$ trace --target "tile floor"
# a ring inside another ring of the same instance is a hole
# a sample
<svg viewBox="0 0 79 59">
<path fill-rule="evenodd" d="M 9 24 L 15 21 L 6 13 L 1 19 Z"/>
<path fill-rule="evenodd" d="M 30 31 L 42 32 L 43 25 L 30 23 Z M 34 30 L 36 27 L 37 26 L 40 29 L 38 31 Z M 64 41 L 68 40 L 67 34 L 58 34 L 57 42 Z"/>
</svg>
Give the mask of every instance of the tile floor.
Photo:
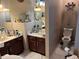
<svg viewBox="0 0 79 59">
<path fill-rule="evenodd" d="M 20 55 L 22 57 L 25 59 L 48 59 L 46 57 L 40 54 L 33 52 L 28 52 L 30 51 L 26 52 L 25 52 Z M 51 57 L 50 59 L 65 59 L 65 55 L 66 55 L 65 51 L 60 48 L 60 46 L 58 46 L 54 52 L 54 53 Z M 73 51 L 73 47 L 72 49 L 71 53 Z"/>
<path fill-rule="evenodd" d="M 66 52 L 60 48 L 60 44 L 56 49 L 53 54 L 50 58 L 51 59 L 65 59 Z M 73 54 L 73 52 L 74 48 L 72 46 L 70 53 Z"/>
<path fill-rule="evenodd" d="M 20 55 L 20 56 L 24 58 L 25 59 L 46 59 L 46 57 L 40 54 L 33 52 L 25 52 Z"/>
<path fill-rule="evenodd" d="M 22 59 L 47 59 L 46 56 L 41 55 L 41 54 L 35 52 L 25 51 L 23 51 L 25 52 L 19 55 L 20 56 L 24 58 Z M 49 58 L 52 59 L 65 59 L 65 55 L 66 55 L 65 51 L 60 48 L 60 46 L 58 46 L 51 57 Z M 73 50 L 72 49 L 72 51 L 73 51 Z"/>
<path fill-rule="evenodd" d="M 24 58 L 22 59 L 47 59 L 46 56 L 44 56 L 40 54 L 35 52 L 25 51 L 23 51 L 25 52 L 19 55 L 20 56 Z M 49 58 L 52 59 L 65 59 L 65 55 L 66 55 L 65 51 L 60 48 L 60 46 L 58 46 L 51 57 Z M 73 47 L 71 52 L 73 52 L 73 48 L 74 49 Z"/>
<path fill-rule="evenodd" d="M 57 47 L 55 51 L 54 52 L 54 53 L 51 57 L 51 59 L 65 59 L 65 52 L 58 47 Z"/>
<path fill-rule="evenodd" d="M 48 59 L 46 57 L 40 54 L 33 52 L 28 52 L 30 51 L 26 52 L 25 52 L 20 55 L 22 57 L 25 59 Z M 52 59 L 65 59 L 65 52 L 62 50 L 61 50 L 59 46 L 58 46 L 54 52 L 54 53 L 51 58 Z"/>
</svg>

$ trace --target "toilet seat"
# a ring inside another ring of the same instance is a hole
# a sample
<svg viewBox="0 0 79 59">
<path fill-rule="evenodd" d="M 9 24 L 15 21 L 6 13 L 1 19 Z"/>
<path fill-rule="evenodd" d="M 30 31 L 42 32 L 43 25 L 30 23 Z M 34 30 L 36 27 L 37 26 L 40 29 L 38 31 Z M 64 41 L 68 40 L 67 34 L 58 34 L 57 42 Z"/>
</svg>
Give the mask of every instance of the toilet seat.
<svg viewBox="0 0 79 59">
<path fill-rule="evenodd" d="M 68 38 L 68 41 L 71 41 L 71 38 L 67 36 L 65 36 L 61 38 L 63 39 L 61 40 L 67 40 Z"/>
<path fill-rule="evenodd" d="M 62 39 L 63 44 L 62 48 L 65 49 L 63 48 L 68 47 L 69 42 L 70 44 L 71 38 L 69 37 L 65 37 L 65 35 Z"/>
</svg>

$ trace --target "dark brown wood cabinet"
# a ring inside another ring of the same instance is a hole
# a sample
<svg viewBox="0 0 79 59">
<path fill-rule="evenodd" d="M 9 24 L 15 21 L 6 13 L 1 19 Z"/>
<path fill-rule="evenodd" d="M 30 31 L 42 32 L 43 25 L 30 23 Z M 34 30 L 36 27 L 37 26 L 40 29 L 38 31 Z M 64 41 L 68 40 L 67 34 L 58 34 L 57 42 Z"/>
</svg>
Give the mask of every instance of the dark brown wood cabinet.
<svg viewBox="0 0 79 59">
<path fill-rule="evenodd" d="M 0 53 L 2 57 L 4 55 L 7 54 L 7 48 L 6 47 L 2 47 L 1 49 L 0 47 Z"/>
<path fill-rule="evenodd" d="M 23 37 L 24 36 L 19 36 L 21 37 L 18 37 L 7 42 L 5 42 L 5 44 L 4 48 L 0 48 L 0 51 L 1 55 L 9 54 L 12 55 L 12 54 L 15 55 L 21 54 L 24 50 Z"/>
<path fill-rule="evenodd" d="M 29 46 L 30 50 L 35 51 L 37 51 L 37 47 L 36 46 L 37 42 L 35 37 L 32 37 L 28 36 L 29 41 L 28 39 L 29 42 Z"/>
<path fill-rule="evenodd" d="M 42 38 L 31 36 L 28 35 L 27 38 L 28 36 L 29 48 L 31 51 L 34 51 L 43 55 L 45 55 L 45 38 Z"/>
<path fill-rule="evenodd" d="M 37 52 L 42 54 L 45 55 L 45 39 L 43 38 L 37 38 Z"/>
</svg>

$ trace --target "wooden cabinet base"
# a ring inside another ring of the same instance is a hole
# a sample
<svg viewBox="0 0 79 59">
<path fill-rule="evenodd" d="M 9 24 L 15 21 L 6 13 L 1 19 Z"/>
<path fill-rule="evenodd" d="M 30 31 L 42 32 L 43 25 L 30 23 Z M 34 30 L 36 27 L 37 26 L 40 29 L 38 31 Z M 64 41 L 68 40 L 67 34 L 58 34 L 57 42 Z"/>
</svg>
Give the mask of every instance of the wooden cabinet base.
<svg viewBox="0 0 79 59">
<path fill-rule="evenodd" d="M 43 55 L 45 55 L 45 39 L 41 38 L 37 38 L 37 52 Z"/>
<path fill-rule="evenodd" d="M 31 36 L 27 36 L 29 45 L 29 49 L 32 51 L 39 53 L 43 55 L 45 55 L 45 39 L 43 38 L 35 37 Z"/>
<path fill-rule="evenodd" d="M 21 36 L 19 37 L 14 39 L 10 41 L 4 43 L 4 47 L 2 48 L 0 48 L 0 54 L 3 55 L 8 54 L 13 55 L 17 55 L 21 54 L 24 50 L 24 49 L 23 36 Z"/>
<path fill-rule="evenodd" d="M 7 48 L 6 47 L 2 47 L 1 49 L 0 47 L 0 53 L 2 57 L 4 55 L 7 54 Z"/>
</svg>

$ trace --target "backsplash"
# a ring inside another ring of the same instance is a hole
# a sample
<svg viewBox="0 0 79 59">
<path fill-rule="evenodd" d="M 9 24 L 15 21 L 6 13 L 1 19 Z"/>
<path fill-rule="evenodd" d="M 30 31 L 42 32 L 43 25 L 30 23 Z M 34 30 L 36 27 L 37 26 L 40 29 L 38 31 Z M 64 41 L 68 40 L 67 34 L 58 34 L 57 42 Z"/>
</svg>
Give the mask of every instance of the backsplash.
<svg viewBox="0 0 79 59">
<path fill-rule="evenodd" d="M 20 33 L 18 34 L 23 34 L 24 28 L 24 23 L 20 23 L 12 22 L 6 22 L 4 26 L 8 33 L 12 33 L 16 32 L 16 30 Z"/>
<path fill-rule="evenodd" d="M 39 21 L 35 20 L 34 21 L 26 23 L 27 32 L 30 33 L 31 31 L 31 33 L 35 32 L 39 32 L 40 29 L 41 31 L 43 23 L 40 19 Z"/>
</svg>

